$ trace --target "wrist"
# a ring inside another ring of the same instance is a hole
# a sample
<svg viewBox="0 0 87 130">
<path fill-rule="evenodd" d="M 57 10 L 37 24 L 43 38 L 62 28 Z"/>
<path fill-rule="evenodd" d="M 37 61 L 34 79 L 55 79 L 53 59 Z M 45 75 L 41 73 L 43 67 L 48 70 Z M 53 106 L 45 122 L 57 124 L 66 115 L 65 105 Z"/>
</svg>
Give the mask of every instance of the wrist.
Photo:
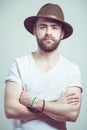
<svg viewBox="0 0 87 130">
<path fill-rule="evenodd" d="M 45 104 L 45 100 L 40 99 L 36 97 L 34 97 L 31 103 L 30 108 L 32 111 L 36 111 L 34 110 L 41 112 L 45 111 L 44 110 Z"/>
<path fill-rule="evenodd" d="M 43 102 L 43 100 L 42 100 L 38 98 L 37 98 L 34 104 L 33 103 L 33 108 L 40 111 L 42 110 Z"/>
</svg>

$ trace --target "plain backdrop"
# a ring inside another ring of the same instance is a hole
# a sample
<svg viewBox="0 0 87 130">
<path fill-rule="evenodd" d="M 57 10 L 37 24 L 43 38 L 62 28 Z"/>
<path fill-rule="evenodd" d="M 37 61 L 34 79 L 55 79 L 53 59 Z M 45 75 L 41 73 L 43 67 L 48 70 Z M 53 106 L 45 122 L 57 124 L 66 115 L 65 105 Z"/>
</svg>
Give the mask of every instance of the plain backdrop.
<svg viewBox="0 0 87 130">
<path fill-rule="evenodd" d="M 47 3 L 55 3 L 59 4 L 62 8 L 64 12 L 65 16 L 65 21 L 70 22 L 74 29 L 74 31 L 73 35 L 69 38 L 61 42 L 59 49 L 60 53 L 67 58 L 75 63 L 79 65 L 82 75 L 82 85 L 84 89 L 83 92 L 82 97 L 83 95 L 83 100 L 79 117 L 77 121 L 73 123 L 70 122 L 67 124 L 68 130 L 86 130 L 87 128 L 87 57 L 86 59 L 87 46 L 87 0 L 30 0 L 0 0 L 0 130 L 11 130 L 11 120 L 6 119 L 4 112 L 4 93 L 5 85 L 4 81 L 6 77 L 8 70 L 13 59 L 13 58 L 23 56 L 27 54 L 32 51 L 36 50 L 37 49 L 36 40 L 33 36 L 26 31 L 24 27 L 23 22 L 25 18 L 32 15 L 36 15 L 41 6 Z"/>
</svg>

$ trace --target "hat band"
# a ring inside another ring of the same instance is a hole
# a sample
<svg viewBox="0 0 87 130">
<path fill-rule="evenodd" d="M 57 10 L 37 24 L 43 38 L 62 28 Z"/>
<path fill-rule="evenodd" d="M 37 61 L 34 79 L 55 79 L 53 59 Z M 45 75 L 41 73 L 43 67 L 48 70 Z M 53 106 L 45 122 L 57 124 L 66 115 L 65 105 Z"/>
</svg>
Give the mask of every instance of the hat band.
<svg viewBox="0 0 87 130">
<path fill-rule="evenodd" d="M 61 21 L 63 22 L 64 20 L 56 17 L 56 16 L 45 14 L 43 15 L 37 15 L 37 17 L 41 17 L 48 18 L 56 20 Z"/>
</svg>

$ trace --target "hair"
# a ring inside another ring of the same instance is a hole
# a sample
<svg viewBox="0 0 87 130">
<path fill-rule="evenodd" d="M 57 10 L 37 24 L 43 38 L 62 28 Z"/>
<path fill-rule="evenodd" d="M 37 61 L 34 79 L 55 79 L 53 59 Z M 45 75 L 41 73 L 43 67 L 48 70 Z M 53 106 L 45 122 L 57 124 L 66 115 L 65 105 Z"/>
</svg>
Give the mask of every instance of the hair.
<svg viewBox="0 0 87 130">
<path fill-rule="evenodd" d="M 40 18 L 43 18 L 48 20 L 46 21 L 50 21 L 55 23 L 59 25 L 63 31 L 63 27 L 61 22 L 55 19 L 48 18 L 44 17 L 38 17 L 35 22 L 33 28 L 37 26 L 36 25 Z"/>
</svg>

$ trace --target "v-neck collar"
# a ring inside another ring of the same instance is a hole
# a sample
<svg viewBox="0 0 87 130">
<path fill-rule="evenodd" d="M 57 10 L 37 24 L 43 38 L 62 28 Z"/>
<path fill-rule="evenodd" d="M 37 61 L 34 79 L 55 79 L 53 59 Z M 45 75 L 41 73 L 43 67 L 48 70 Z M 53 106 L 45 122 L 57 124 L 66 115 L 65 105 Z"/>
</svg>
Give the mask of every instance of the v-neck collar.
<svg viewBox="0 0 87 130">
<path fill-rule="evenodd" d="M 62 57 L 63 56 L 59 55 L 59 59 L 55 66 L 53 68 L 46 72 L 39 67 L 35 61 L 31 52 L 31 60 L 34 66 L 37 70 L 39 72 L 44 74 L 48 74 L 54 71 L 59 64 L 60 64 Z"/>
</svg>

